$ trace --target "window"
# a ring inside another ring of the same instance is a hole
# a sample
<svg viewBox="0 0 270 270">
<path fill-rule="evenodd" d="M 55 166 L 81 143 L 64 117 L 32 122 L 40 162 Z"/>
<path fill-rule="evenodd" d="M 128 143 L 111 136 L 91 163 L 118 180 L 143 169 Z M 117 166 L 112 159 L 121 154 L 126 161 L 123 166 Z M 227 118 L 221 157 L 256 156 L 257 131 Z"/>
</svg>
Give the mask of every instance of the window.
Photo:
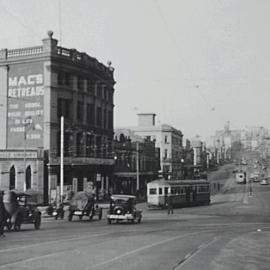
<svg viewBox="0 0 270 270">
<path fill-rule="evenodd" d="M 198 186 L 198 193 L 208 193 L 209 191 L 209 186 Z"/>
<path fill-rule="evenodd" d="M 82 156 L 83 154 L 84 145 L 83 142 L 83 134 L 81 133 L 77 133 L 76 146 L 76 152 L 77 156 Z"/>
<path fill-rule="evenodd" d="M 96 96 L 101 97 L 102 97 L 102 92 L 103 88 L 102 90 L 102 84 L 98 83 L 96 83 Z"/>
<path fill-rule="evenodd" d="M 107 90 L 106 85 L 102 85 L 102 98 L 105 99 L 106 99 L 106 95 L 107 91 L 106 88 Z"/>
<path fill-rule="evenodd" d="M 168 187 L 165 187 L 165 195 L 169 194 L 168 193 Z"/>
<path fill-rule="evenodd" d="M 31 183 L 32 185 L 31 181 L 32 172 L 31 174 L 31 168 L 29 165 L 26 170 L 26 189 L 31 189 Z"/>
<path fill-rule="evenodd" d="M 162 195 L 162 188 L 159 188 L 159 195 Z"/>
<path fill-rule="evenodd" d="M 9 189 L 11 190 L 16 188 L 16 173 L 15 168 L 13 165 L 10 169 L 9 176 Z"/>
<path fill-rule="evenodd" d="M 103 118 L 103 124 L 105 130 L 107 127 L 107 111 L 108 110 L 104 109 Z"/>
<path fill-rule="evenodd" d="M 71 86 L 71 75 L 69 73 L 65 73 L 65 84 L 69 86 L 70 84 Z"/>
<path fill-rule="evenodd" d="M 95 87 L 95 83 L 94 79 L 91 79 L 91 78 L 87 80 L 87 91 L 92 94 L 94 94 Z"/>
<path fill-rule="evenodd" d="M 94 136 L 89 134 L 87 134 L 86 139 L 86 152 L 87 156 L 91 156 L 93 154 L 94 150 Z"/>
<path fill-rule="evenodd" d="M 96 122 L 98 127 L 101 127 L 102 123 L 102 111 L 101 107 L 97 107 L 97 120 L 96 118 L 97 121 Z"/>
<path fill-rule="evenodd" d="M 64 81 L 65 77 L 64 78 L 65 74 L 63 72 L 59 72 L 57 75 L 57 81 L 58 85 L 64 85 Z"/>
<path fill-rule="evenodd" d="M 168 157 L 168 150 L 166 148 L 164 151 L 164 159 L 167 159 Z"/>
<path fill-rule="evenodd" d="M 108 111 L 108 127 L 109 129 L 113 129 L 113 112 L 112 111 Z"/>
<path fill-rule="evenodd" d="M 58 117 L 64 116 L 65 118 L 69 118 L 70 116 L 70 101 L 68 99 L 64 99 L 60 98 L 59 97 L 57 106 L 58 110 Z"/>
<path fill-rule="evenodd" d="M 91 126 L 95 126 L 95 109 L 94 104 L 87 104 L 87 124 Z"/>
<path fill-rule="evenodd" d="M 156 195 L 157 193 L 157 189 L 155 188 L 150 188 L 149 190 L 149 194 L 152 195 Z"/>
<path fill-rule="evenodd" d="M 111 103 L 113 103 L 113 90 L 111 89 L 109 90 L 108 91 L 108 101 Z"/>
<path fill-rule="evenodd" d="M 71 81 L 70 74 L 66 72 L 61 71 L 61 73 L 60 71 L 57 75 L 57 81 L 58 85 L 64 86 L 67 85 L 67 86 L 71 84 Z"/>
<path fill-rule="evenodd" d="M 77 120 L 82 121 L 83 121 L 83 102 L 79 101 L 78 100 L 77 107 Z"/>
<path fill-rule="evenodd" d="M 165 135 L 164 140 L 165 143 L 168 143 L 168 137 L 169 136 Z"/>
<path fill-rule="evenodd" d="M 83 84 L 84 81 L 82 77 L 78 76 L 77 79 L 77 86 L 78 90 L 83 90 L 84 86 L 83 88 L 84 85 Z"/>
</svg>

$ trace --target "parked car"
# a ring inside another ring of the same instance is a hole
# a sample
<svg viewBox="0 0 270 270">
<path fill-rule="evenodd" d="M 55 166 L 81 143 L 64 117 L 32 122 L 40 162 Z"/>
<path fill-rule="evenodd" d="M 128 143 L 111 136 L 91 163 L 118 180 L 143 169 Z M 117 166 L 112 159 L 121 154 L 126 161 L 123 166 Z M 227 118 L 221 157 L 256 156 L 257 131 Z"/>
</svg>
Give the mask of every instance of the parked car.
<svg viewBox="0 0 270 270">
<path fill-rule="evenodd" d="M 41 223 L 41 213 L 37 206 L 37 203 L 32 199 L 36 197 L 34 193 L 27 192 L 5 191 L 3 198 L 4 207 L 7 213 L 7 219 L 6 224 L 8 229 L 11 230 L 13 227 L 16 232 L 20 230 L 22 224 L 34 224 L 35 229 L 40 229 Z"/>
<path fill-rule="evenodd" d="M 268 185 L 268 179 L 263 179 L 260 181 L 260 185 Z"/>
<path fill-rule="evenodd" d="M 48 215 L 53 217 L 57 220 L 59 218 L 63 219 L 64 217 L 64 212 L 65 214 L 64 208 L 64 204 L 62 203 L 61 202 L 58 206 L 54 203 L 50 204 L 46 209 L 47 216 Z"/>
<path fill-rule="evenodd" d="M 121 221 L 128 221 L 132 223 L 136 222 L 140 224 L 142 217 L 142 211 L 136 209 L 136 197 L 131 195 L 124 195 L 120 194 L 122 195 L 112 195 L 110 199 L 110 204 L 107 216 L 107 220 L 108 224 L 110 224 L 114 221 L 118 222 Z"/>
<path fill-rule="evenodd" d="M 72 199 L 70 203 L 69 210 L 68 220 L 72 222 L 73 216 L 78 216 L 80 220 L 85 216 L 92 220 L 95 215 L 100 221 L 102 218 L 102 208 L 97 205 L 99 204 L 96 204 L 95 200 L 92 194 L 88 194 L 85 192 L 78 192 Z"/>
</svg>

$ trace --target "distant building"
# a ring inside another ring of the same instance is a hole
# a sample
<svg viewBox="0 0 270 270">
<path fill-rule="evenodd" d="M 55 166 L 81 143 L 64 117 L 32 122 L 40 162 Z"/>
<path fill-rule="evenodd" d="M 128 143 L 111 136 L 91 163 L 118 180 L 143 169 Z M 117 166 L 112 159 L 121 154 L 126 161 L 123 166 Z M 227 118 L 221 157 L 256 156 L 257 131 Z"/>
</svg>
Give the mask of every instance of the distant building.
<svg viewBox="0 0 270 270">
<path fill-rule="evenodd" d="M 182 178 L 183 174 L 183 135 L 181 131 L 176 129 L 171 126 L 166 124 L 158 125 L 155 124 L 155 113 L 142 113 L 138 115 L 138 127 L 132 127 L 132 130 L 138 135 L 144 138 L 155 141 L 156 147 L 160 149 L 160 165 L 161 171 L 159 172 L 165 176 L 165 177 L 174 179 L 178 179 Z"/>
<path fill-rule="evenodd" d="M 154 180 L 158 177 L 159 165 L 159 151 L 155 147 L 155 142 L 141 137 L 134 134 L 134 132 L 128 129 L 116 129 L 115 132 L 114 149 L 115 161 L 115 165 L 113 187 L 113 193 L 136 194 L 140 197 L 146 197 L 146 189 L 147 183 Z"/>
<path fill-rule="evenodd" d="M 113 69 L 110 63 L 106 66 L 87 54 L 58 46 L 52 32 L 48 32 L 48 37 L 44 39 L 41 46 L 9 50 L 5 49 L 0 50 L 0 111 L 2 126 L 0 130 L 0 189 L 14 189 L 21 190 L 32 189 L 41 193 L 45 202 L 59 198 L 60 160 L 60 117 L 64 116 L 64 191 L 72 190 L 75 192 L 87 189 L 97 190 L 108 189 L 111 184 L 113 172 L 114 160 L 112 155 L 114 95 L 114 82 Z"/>
</svg>

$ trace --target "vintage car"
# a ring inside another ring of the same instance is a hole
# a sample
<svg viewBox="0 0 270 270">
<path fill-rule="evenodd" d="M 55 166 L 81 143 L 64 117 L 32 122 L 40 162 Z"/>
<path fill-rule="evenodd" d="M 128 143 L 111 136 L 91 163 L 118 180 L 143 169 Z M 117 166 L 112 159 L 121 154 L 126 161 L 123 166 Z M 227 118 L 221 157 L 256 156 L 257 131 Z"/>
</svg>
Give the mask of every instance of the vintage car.
<svg viewBox="0 0 270 270">
<path fill-rule="evenodd" d="M 22 224 L 34 224 L 35 229 L 40 229 L 41 221 L 41 213 L 39 210 L 35 201 L 35 194 L 31 192 L 5 191 L 3 197 L 3 201 L 7 216 L 6 226 L 10 231 L 13 227 L 15 231 L 19 231 Z"/>
<path fill-rule="evenodd" d="M 114 221 L 118 222 L 121 221 L 129 221 L 132 223 L 136 222 L 140 224 L 142 217 L 142 211 L 136 209 L 136 197 L 131 195 L 124 195 L 120 194 L 122 195 L 112 195 L 110 199 L 110 204 L 107 216 L 107 220 L 108 224 L 110 224 Z"/>
<path fill-rule="evenodd" d="M 98 206 L 95 202 L 95 200 L 92 194 L 88 194 L 85 192 L 78 192 L 72 199 L 70 202 L 68 218 L 69 221 L 72 221 L 73 216 L 78 216 L 80 220 L 85 216 L 92 220 L 95 215 L 100 221 L 102 218 L 102 208 Z"/>
<path fill-rule="evenodd" d="M 65 213 L 64 208 L 64 204 L 59 202 L 58 207 L 56 203 L 53 203 L 49 205 L 46 209 L 46 211 L 45 209 L 47 215 L 55 218 L 56 221 L 59 218 L 64 219 L 64 215 Z"/>
</svg>

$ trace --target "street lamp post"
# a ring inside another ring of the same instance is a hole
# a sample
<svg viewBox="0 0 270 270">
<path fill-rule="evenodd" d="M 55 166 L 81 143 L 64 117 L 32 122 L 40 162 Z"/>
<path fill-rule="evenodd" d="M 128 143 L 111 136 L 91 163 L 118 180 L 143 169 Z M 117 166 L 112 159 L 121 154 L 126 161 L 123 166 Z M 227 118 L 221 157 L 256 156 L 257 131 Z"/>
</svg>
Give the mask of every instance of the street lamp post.
<svg viewBox="0 0 270 270">
<path fill-rule="evenodd" d="M 136 142 L 136 188 L 138 194 L 139 191 L 139 187 L 140 189 L 139 184 L 139 142 Z"/>
<path fill-rule="evenodd" d="M 27 139 L 27 130 L 28 132 L 27 128 L 32 124 L 32 117 L 30 116 L 25 118 L 24 119 L 24 191 L 25 191 L 27 187 L 26 182 L 27 182 L 27 178 L 26 171 L 27 171 L 26 166 L 26 155 Z"/>
</svg>

